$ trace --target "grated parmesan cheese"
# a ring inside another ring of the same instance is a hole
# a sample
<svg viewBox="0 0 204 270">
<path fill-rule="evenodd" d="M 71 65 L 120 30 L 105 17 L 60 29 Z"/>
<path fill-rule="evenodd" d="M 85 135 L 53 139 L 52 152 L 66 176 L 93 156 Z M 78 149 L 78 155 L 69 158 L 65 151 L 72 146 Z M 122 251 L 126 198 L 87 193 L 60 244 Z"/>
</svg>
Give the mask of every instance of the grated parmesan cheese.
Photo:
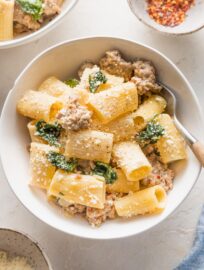
<svg viewBox="0 0 204 270">
<path fill-rule="evenodd" d="M 12 257 L 8 256 L 8 253 L 0 250 L 0 270 L 35 270 L 28 263 L 26 258 L 21 256 L 16 256 Z"/>
</svg>

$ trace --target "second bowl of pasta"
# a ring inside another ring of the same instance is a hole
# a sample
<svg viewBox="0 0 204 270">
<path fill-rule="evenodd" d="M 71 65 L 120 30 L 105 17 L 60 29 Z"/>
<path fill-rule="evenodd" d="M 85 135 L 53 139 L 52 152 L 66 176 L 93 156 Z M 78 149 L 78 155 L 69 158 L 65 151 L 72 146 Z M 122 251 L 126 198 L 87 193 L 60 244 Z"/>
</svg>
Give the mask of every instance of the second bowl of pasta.
<svg viewBox="0 0 204 270">
<path fill-rule="evenodd" d="M 200 134 L 199 127 L 201 116 L 199 105 L 191 87 L 180 71 L 164 56 L 154 49 L 131 41 L 116 38 L 96 37 L 65 42 L 46 51 L 32 61 L 19 77 L 8 96 L 2 113 L 0 135 L 2 163 L 10 185 L 21 202 L 36 216 L 51 226 L 64 232 L 82 237 L 100 239 L 118 238 L 140 233 L 158 224 L 174 211 L 191 190 L 200 172 L 200 165 L 189 149 L 173 122 L 166 109 L 167 102 L 160 93 L 161 87 L 158 83 L 158 78 L 175 89 L 180 89 L 176 94 L 179 106 L 178 115 L 184 125 L 199 138 Z M 191 104 L 191 111 L 185 106 L 187 101 Z M 193 117 L 194 121 L 189 121 Z"/>
</svg>

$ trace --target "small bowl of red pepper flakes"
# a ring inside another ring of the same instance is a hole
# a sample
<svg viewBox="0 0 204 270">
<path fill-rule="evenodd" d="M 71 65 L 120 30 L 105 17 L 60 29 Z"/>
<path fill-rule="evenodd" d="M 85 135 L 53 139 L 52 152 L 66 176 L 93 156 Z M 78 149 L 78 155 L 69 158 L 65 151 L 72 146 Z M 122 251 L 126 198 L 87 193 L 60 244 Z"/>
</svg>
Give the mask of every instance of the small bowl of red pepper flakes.
<svg viewBox="0 0 204 270">
<path fill-rule="evenodd" d="M 188 34 L 196 31 L 204 27 L 204 0 L 128 0 L 128 3 L 132 11 L 140 21 L 153 28 L 157 30 L 165 33 L 174 34 Z"/>
</svg>

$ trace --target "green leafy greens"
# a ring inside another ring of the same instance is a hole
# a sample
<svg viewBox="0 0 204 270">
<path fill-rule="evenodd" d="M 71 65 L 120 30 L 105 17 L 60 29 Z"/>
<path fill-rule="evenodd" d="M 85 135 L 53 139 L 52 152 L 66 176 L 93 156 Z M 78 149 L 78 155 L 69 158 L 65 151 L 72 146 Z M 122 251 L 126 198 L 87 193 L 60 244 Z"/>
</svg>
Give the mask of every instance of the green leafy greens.
<svg viewBox="0 0 204 270">
<path fill-rule="evenodd" d="M 19 5 L 22 10 L 26 13 L 32 15 L 32 16 L 35 20 L 39 20 L 40 19 L 43 12 L 43 4 L 42 0 L 16 0 L 16 1 Z"/>
<path fill-rule="evenodd" d="M 65 81 L 66 82 L 63 82 L 72 88 L 76 87 L 79 83 L 80 82 L 76 79 L 69 79 Z"/>
<path fill-rule="evenodd" d="M 145 146 L 149 144 L 154 144 L 164 135 L 165 131 L 165 129 L 159 124 L 154 120 L 151 120 L 147 125 L 145 129 L 138 134 L 137 139 L 143 146 Z"/>
<path fill-rule="evenodd" d="M 47 158 L 49 162 L 53 165 L 58 168 L 69 172 L 73 172 L 75 169 L 77 165 L 77 161 L 73 159 L 67 160 L 66 160 L 65 156 L 59 153 L 52 151 L 51 151 L 47 154 Z"/>
<path fill-rule="evenodd" d="M 98 174 L 96 175 L 103 176 L 105 179 L 107 184 L 113 184 L 117 179 L 117 174 L 110 165 L 100 162 L 96 162 L 95 165 L 95 167 L 92 172 L 94 173 L 92 174 Z"/>
<path fill-rule="evenodd" d="M 107 82 L 107 79 L 105 75 L 100 71 L 97 72 L 90 75 L 89 76 L 89 86 L 90 92 L 95 93 L 100 85 Z"/>
<path fill-rule="evenodd" d="M 60 145 L 58 141 L 58 137 L 60 136 L 62 130 L 62 126 L 61 125 L 57 123 L 51 124 L 47 123 L 43 120 L 39 120 L 35 125 L 36 126 L 36 130 L 35 135 L 39 136 L 49 143 L 51 145 L 53 145 L 59 147 Z"/>
</svg>

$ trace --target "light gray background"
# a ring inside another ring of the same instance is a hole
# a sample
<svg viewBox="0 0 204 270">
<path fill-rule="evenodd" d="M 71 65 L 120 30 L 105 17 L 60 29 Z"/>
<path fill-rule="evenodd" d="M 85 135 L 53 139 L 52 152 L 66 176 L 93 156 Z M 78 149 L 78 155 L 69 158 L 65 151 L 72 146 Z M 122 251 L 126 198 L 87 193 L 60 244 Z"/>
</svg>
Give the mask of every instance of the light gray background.
<svg viewBox="0 0 204 270">
<path fill-rule="evenodd" d="M 6 179 L 0 166 L 0 227 L 6 227 L 15 228 L 28 233 L 37 239 L 44 248 L 52 262 L 54 270 L 100 270 L 104 269 L 119 270 L 125 269 L 130 270 L 172 270 L 189 251 L 194 235 L 197 221 L 204 199 L 204 174 L 202 174 L 192 192 L 183 204 L 162 224 L 142 235 L 121 240 L 107 241 L 91 241 L 65 235 L 49 227 L 31 215 L 19 202 L 8 186 Z M 162 35 L 142 25 L 131 13 L 125 0 L 81 0 L 60 26 L 38 41 L 21 47 L 5 50 L 0 50 L 0 108 L 1 108 L 8 92 L 20 72 L 34 56 L 48 47 L 58 42 L 68 39 L 77 38 L 83 36 L 100 35 L 119 36 L 142 42 L 159 50 L 168 56 L 184 73 L 192 85 L 203 106 L 204 100 L 204 76 L 203 72 L 204 54 L 204 30 L 188 36 L 175 37 Z"/>
</svg>

